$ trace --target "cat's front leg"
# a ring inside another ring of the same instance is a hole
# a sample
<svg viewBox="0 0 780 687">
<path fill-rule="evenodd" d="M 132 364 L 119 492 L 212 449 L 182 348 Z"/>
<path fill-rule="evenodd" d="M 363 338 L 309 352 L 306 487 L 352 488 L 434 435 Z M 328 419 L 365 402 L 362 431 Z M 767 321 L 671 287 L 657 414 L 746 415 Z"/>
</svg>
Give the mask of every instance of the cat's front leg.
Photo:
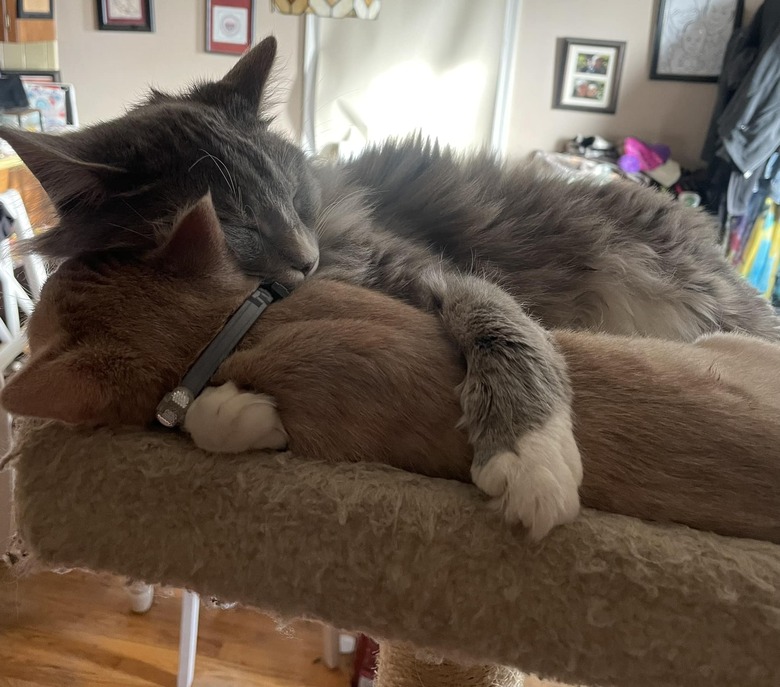
<svg viewBox="0 0 780 687">
<path fill-rule="evenodd" d="M 184 427 L 198 447 L 208 451 L 222 453 L 236 453 L 248 450 L 281 449 L 286 447 L 288 439 L 273 399 L 267 395 L 241 391 L 232 381 L 219 386 L 206 388 L 191 404 L 185 417 Z"/>
<path fill-rule="evenodd" d="M 571 412 L 571 392 L 565 362 L 548 333 L 523 311 L 522 307 L 506 292 L 483 279 L 432 269 L 424 274 L 424 282 L 432 295 L 432 308 L 438 311 L 445 329 L 458 345 L 467 362 L 467 374 L 460 390 L 464 425 L 474 449 L 472 479 L 477 486 L 496 500 L 509 522 L 523 522 L 534 539 L 543 538 L 554 526 L 573 520 L 579 512 L 578 488 L 582 478 L 581 458 L 573 434 Z"/>
</svg>

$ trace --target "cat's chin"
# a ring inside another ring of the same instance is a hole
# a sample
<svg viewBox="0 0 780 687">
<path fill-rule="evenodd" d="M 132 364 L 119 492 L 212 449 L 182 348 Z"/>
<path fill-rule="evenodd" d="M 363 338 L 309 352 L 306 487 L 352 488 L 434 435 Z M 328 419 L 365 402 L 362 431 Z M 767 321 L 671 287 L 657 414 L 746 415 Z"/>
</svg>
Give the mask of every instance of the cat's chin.
<svg viewBox="0 0 780 687">
<path fill-rule="evenodd" d="M 280 284 L 290 291 L 298 287 L 306 280 L 313 276 L 315 269 L 306 274 L 298 270 L 289 269 L 270 276 L 266 274 L 258 273 L 249 273 L 249 276 L 256 277 L 263 283 L 276 282 Z"/>
<path fill-rule="evenodd" d="M 287 289 L 292 290 L 302 284 L 308 276 L 297 270 L 289 270 L 276 277 L 268 280 L 269 281 L 275 281 L 279 283 Z"/>
</svg>

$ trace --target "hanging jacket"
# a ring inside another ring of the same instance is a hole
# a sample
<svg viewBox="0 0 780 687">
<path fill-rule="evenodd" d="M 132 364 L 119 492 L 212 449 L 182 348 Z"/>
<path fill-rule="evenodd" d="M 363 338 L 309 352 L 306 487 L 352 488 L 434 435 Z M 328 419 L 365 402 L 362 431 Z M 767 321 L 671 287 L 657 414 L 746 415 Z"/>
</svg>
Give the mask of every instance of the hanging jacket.
<svg viewBox="0 0 780 687">
<path fill-rule="evenodd" d="M 763 165 L 780 145 L 780 0 L 765 0 L 749 27 L 735 31 L 728 44 L 720 81 L 718 97 L 702 155 L 703 159 L 711 161 L 716 155 L 730 160 L 744 175 L 751 175 Z"/>
</svg>

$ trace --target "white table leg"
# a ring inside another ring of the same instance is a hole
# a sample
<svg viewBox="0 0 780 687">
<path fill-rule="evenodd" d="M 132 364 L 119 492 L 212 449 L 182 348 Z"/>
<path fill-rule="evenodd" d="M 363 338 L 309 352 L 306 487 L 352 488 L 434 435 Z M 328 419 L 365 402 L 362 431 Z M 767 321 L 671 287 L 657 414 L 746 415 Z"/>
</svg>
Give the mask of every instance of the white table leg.
<svg viewBox="0 0 780 687">
<path fill-rule="evenodd" d="M 182 595 L 182 606 L 180 630 L 179 657 L 179 664 L 177 682 L 177 687 L 191 687 L 194 679 L 195 662 L 196 657 L 200 600 L 198 595 L 192 592 L 184 591 Z"/>
<path fill-rule="evenodd" d="M 328 625 L 323 625 L 323 660 L 326 666 L 331 669 L 335 669 L 339 665 L 340 649 L 340 634 L 338 630 Z"/>
<path fill-rule="evenodd" d="M 138 581 L 132 581 L 127 584 L 127 589 L 130 599 L 131 609 L 134 613 L 143 614 L 149 611 L 153 603 L 154 595 L 154 586 Z"/>
</svg>

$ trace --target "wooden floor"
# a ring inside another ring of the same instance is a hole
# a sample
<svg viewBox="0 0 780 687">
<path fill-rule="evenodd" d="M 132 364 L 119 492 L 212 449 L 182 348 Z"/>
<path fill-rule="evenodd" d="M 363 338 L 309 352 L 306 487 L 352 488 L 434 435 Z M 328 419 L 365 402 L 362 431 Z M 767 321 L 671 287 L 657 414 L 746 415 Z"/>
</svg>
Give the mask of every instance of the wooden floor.
<svg viewBox="0 0 780 687">
<path fill-rule="evenodd" d="M 174 687 L 176 682 L 180 601 L 177 595 L 157 596 L 151 610 L 145 615 L 133 615 L 128 609 L 128 599 L 119 579 L 75 572 L 64 575 L 47 573 L 16 581 L 5 571 L 0 573 L 0 687 Z M 268 687 L 346 687 L 350 682 L 346 671 L 330 670 L 321 663 L 321 631 L 318 625 L 300 623 L 280 633 L 273 621 L 258 613 L 243 609 L 219 610 L 205 607 L 201 612 L 195 687 L 259 686 Z"/>
<path fill-rule="evenodd" d="M 145 616 L 131 613 L 121 579 L 76 572 L 65 574 L 44 573 L 17 581 L 0 565 L 0 687 L 176 687 L 180 598 L 176 592 L 158 593 L 152 608 Z M 342 670 L 329 670 L 321 661 L 321 627 L 299 622 L 281 632 L 271 619 L 248 609 L 201 609 L 195 687 L 348 687 L 349 657 L 344 657 Z M 533 678 L 526 679 L 526 687 L 554 687 Z"/>
</svg>

